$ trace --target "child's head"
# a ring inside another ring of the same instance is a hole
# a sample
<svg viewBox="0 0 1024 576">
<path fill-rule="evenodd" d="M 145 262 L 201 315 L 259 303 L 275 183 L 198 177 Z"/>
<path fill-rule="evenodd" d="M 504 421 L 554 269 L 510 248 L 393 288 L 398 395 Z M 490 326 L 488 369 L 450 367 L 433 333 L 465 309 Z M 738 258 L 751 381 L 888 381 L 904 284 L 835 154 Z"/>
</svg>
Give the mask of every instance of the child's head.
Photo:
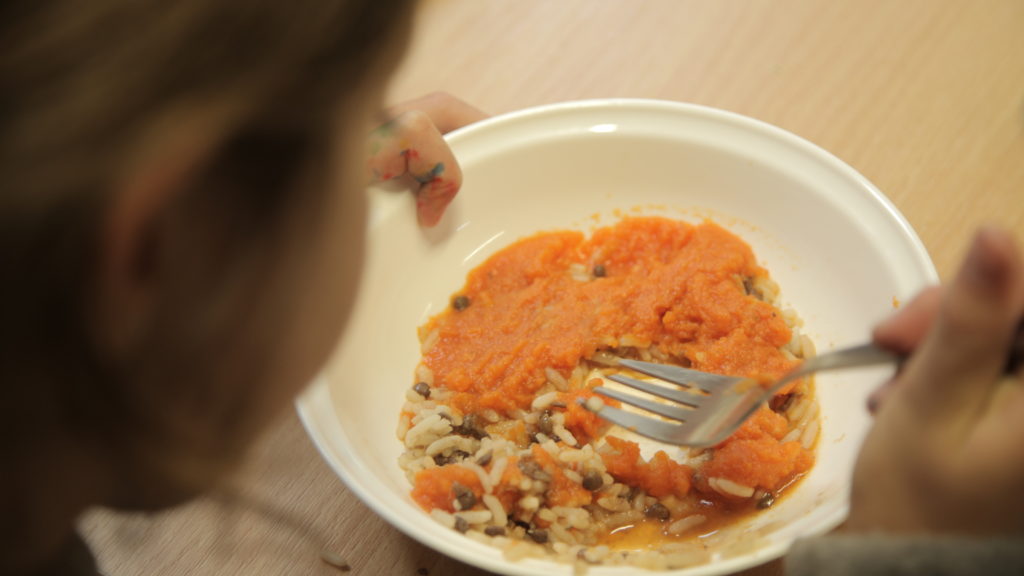
<svg viewBox="0 0 1024 576">
<path fill-rule="evenodd" d="M 217 477 L 272 414 L 277 413 L 310 377 L 332 347 L 352 299 L 362 246 L 362 140 L 380 106 L 385 80 L 402 53 L 410 21 L 408 0 L 179 0 L 25 0 L 0 6 L 0 235 L 3 409 L 1 518 L 39 517 L 37 492 L 58 489 L 82 500 L 51 506 L 71 509 L 96 502 L 127 507 L 157 507 L 190 496 Z M 16 521 L 4 530 L 29 539 Z"/>
</svg>

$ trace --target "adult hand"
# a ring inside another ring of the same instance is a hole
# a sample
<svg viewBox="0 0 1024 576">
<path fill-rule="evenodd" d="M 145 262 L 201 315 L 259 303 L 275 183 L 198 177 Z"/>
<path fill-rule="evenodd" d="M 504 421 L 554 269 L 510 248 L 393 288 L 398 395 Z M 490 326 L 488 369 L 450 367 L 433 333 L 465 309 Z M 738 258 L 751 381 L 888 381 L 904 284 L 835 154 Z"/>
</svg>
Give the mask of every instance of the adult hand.
<svg viewBox="0 0 1024 576">
<path fill-rule="evenodd" d="M 400 104 L 388 110 L 389 121 L 373 131 L 370 136 L 367 169 L 370 180 L 377 183 L 405 176 L 411 177 L 414 181 L 419 222 L 425 226 L 434 226 L 440 219 L 445 209 L 461 187 L 462 179 L 461 170 L 442 134 L 486 118 L 487 114 L 448 94 L 439 92 Z"/>
<path fill-rule="evenodd" d="M 978 232 L 964 264 L 949 287 L 926 291 L 897 316 L 876 328 L 875 341 L 898 352 L 912 353 L 895 379 L 876 396 L 877 419 L 863 446 L 854 474 L 850 517 L 846 527 L 850 530 L 983 533 L 1024 531 L 1024 380 L 1020 368 L 1012 375 L 1004 372 L 1024 311 L 1024 261 L 1011 235 L 989 228 Z"/>
</svg>

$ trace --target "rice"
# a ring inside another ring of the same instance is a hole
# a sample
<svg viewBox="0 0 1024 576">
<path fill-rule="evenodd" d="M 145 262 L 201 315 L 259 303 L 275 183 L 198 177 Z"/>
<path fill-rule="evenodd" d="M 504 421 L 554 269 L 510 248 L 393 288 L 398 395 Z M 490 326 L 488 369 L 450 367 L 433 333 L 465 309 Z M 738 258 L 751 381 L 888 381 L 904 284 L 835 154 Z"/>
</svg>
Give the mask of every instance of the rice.
<svg viewBox="0 0 1024 576">
<path fill-rule="evenodd" d="M 561 441 L 570 446 L 574 447 L 578 445 L 578 442 L 573 434 L 561 424 L 557 424 L 552 428 L 555 434 Z"/>
<path fill-rule="evenodd" d="M 497 526 L 503 526 L 508 523 L 507 515 L 501 502 L 492 494 L 485 494 L 482 498 L 483 503 L 491 513 L 493 522 Z"/>
<path fill-rule="evenodd" d="M 398 463 L 413 484 L 419 474 L 446 473 L 458 478 L 459 489 L 434 502 L 428 513 L 438 524 L 499 548 L 510 561 L 549 557 L 573 566 L 574 574 L 584 574 L 593 565 L 621 565 L 654 570 L 685 568 L 720 557 L 744 553 L 761 545 L 760 536 L 731 523 L 723 509 L 754 512 L 760 502 L 774 502 L 780 495 L 762 486 L 749 485 L 725 475 L 701 473 L 715 458 L 717 448 L 697 450 L 670 450 L 670 466 L 687 466 L 694 471 L 687 494 L 674 493 L 655 483 L 648 485 L 609 464 L 625 454 L 608 438 L 622 430 L 593 434 L 569 416 L 572 409 L 600 410 L 607 402 L 594 394 L 572 395 L 606 383 L 606 377 L 623 369 L 618 364 L 621 357 L 679 364 L 681 358 L 658 347 L 649 338 L 628 332 L 620 337 L 600 336 L 601 347 L 571 368 L 542 367 L 542 381 L 527 400 L 501 412 L 489 407 L 467 415 L 452 406 L 454 391 L 439 385 L 435 373 L 422 363 L 415 369 L 415 386 L 406 391 L 396 433 L 405 448 Z M 811 380 L 806 378 L 787 394 L 777 416 L 786 422 L 781 443 L 794 443 L 806 451 L 813 448 L 820 434 L 820 415 Z M 791 330 L 787 341 L 778 347 L 784 358 L 803 358 L 815 355 L 814 343 L 800 330 L 801 320 L 793 309 L 779 307 L 779 289 L 769 278 L 736 278 L 749 296 L 774 305 Z M 648 549 L 617 549 L 615 531 L 625 532 L 654 523 L 661 538 Z M 579 283 L 598 283 L 606 275 L 593 273 L 594 268 L 573 264 L 568 274 Z M 419 331 L 424 354 L 442 345 L 437 329 Z M 650 466 L 654 458 L 643 454 L 635 466 Z M 729 505 L 709 510 L 704 504 L 708 499 Z M 703 350 L 695 355 L 695 361 L 704 361 Z"/>
<path fill-rule="evenodd" d="M 807 425 L 800 437 L 801 444 L 805 449 L 809 449 L 813 446 L 817 439 L 820 425 L 820 420 L 814 417 Z"/>
<path fill-rule="evenodd" d="M 558 371 L 549 367 L 545 369 L 545 375 L 547 379 L 556 389 L 556 390 L 564 392 L 570 389 L 570 384 Z"/>
<path fill-rule="evenodd" d="M 435 413 L 421 420 L 406 432 L 404 441 L 407 448 L 427 446 L 443 437 L 452 431 L 451 423 Z"/>
<path fill-rule="evenodd" d="M 531 407 L 534 411 L 542 410 L 549 407 L 558 397 L 558 391 L 553 391 L 539 396 L 533 400 Z"/>
<path fill-rule="evenodd" d="M 485 493 L 490 494 L 493 490 L 494 483 L 491 480 L 491 478 L 487 471 L 480 465 L 469 461 L 463 461 L 460 465 L 471 470 L 475 473 L 480 480 L 482 486 Z"/>
<path fill-rule="evenodd" d="M 690 530 L 699 526 L 708 520 L 705 516 L 698 514 L 693 514 L 676 521 L 669 525 L 666 532 L 671 535 L 680 535 Z"/>
<path fill-rule="evenodd" d="M 461 518 L 471 525 L 482 525 L 488 523 L 492 520 L 493 516 L 492 512 L 489 510 L 478 510 L 474 511 L 461 511 L 455 514 L 456 518 Z"/>
<path fill-rule="evenodd" d="M 448 528 L 453 528 L 455 524 L 455 516 L 440 509 L 434 508 L 430 513 L 431 518 L 440 524 Z"/>
<path fill-rule="evenodd" d="M 733 496 L 739 498 L 749 498 L 753 496 L 755 490 L 754 487 L 742 485 L 725 478 L 711 478 L 708 481 L 712 488 L 721 494 L 728 496 Z"/>
<path fill-rule="evenodd" d="M 457 449 L 469 453 L 475 452 L 480 442 L 470 438 L 448 435 L 437 439 L 429 444 L 425 451 L 426 455 L 433 456 L 446 452 L 451 452 Z"/>
<path fill-rule="evenodd" d="M 617 481 L 605 469 L 601 454 L 609 448 L 599 441 L 581 443 L 565 425 L 564 413 L 545 414 L 559 398 L 560 390 L 552 389 L 536 396 L 528 412 L 518 412 L 518 419 L 537 427 L 546 419 L 550 424 L 550 433 L 537 432 L 531 440 L 561 467 L 563 480 L 581 486 L 587 476 L 600 486 L 591 504 L 580 506 L 547 506 L 544 501 L 553 479 L 541 469 L 524 474 L 519 465 L 532 454 L 504 438 L 489 435 L 479 439 L 457 434 L 466 417 L 419 395 L 419 402 L 410 396 L 404 408 L 408 411 L 399 420 L 398 434 L 406 447 L 399 464 L 411 477 L 419 470 L 438 467 L 438 460 L 460 455 L 457 464 L 476 476 L 483 493 L 473 508 L 450 513 L 440 509 L 430 510 L 431 517 L 445 528 L 456 530 L 501 548 L 509 559 L 550 556 L 573 565 L 578 573 L 593 565 L 625 565 L 657 570 L 681 568 L 708 561 L 708 551 L 671 538 L 683 538 L 709 525 L 709 518 L 698 512 L 695 505 L 672 496 L 657 498 Z M 655 505 L 662 506 L 670 518 L 663 523 L 664 544 L 656 551 L 617 551 L 602 543 L 610 532 L 646 522 Z M 796 441 L 807 447 L 814 445 L 820 428 L 817 405 L 809 385 L 802 385 L 786 413 L 792 427 L 784 441 Z M 712 490 L 734 500 L 758 500 L 766 493 L 719 476 L 705 481 Z M 521 493 L 509 509 L 498 496 L 497 487 L 508 490 L 508 473 L 521 477 L 515 487 Z M 708 450 L 686 455 L 695 466 L 709 459 Z M 494 414 L 481 414 L 479 420 L 490 426 L 506 420 Z M 596 364 L 586 366 L 587 377 L 597 377 L 605 369 Z M 545 528 L 526 530 L 515 523 L 525 521 Z M 721 549 L 738 550 L 736 542 L 723 541 Z M 515 472 L 509 472 L 513 456 L 516 460 Z M 592 397 L 587 402 L 602 403 L 600 398 Z M 743 546 L 754 546 L 748 537 Z"/>
</svg>

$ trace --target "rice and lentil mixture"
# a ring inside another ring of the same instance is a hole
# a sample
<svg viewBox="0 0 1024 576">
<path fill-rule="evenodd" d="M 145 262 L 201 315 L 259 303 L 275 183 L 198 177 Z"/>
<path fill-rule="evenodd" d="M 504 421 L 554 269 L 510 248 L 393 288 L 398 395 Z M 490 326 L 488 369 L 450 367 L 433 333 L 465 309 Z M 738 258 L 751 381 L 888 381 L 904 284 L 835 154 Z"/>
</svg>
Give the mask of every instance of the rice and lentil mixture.
<svg viewBox="0 0 1024 576">
<path fill-rule="evenodd" d="M 399 419 L 398 436 L 406 448 L 399 463 L 410 479 L 413 499 L 443 525 L 502 548 L 508 557 L 550 556 L 576 565 L 580 572 L 592 564 L 625 564 L 654 569 L 680 568 L 704 562 L 714 550 L 715 537 L 696 537 L 717 531 L 721 542 L 731 523 L 770 506 L 813 465 L 819 418 L 811 381 L 800 381 L 783 391 L 725 442 L 709 449 L 693 450 L 666 446 L 646 457 L 628 431 L 610 426 L 580 405 L 597 397 L 591 390 L 617 370 L 615 359 L 624 357 L 675 364 L 717 373 L 773 380 L 813 353 L 813 345 L 800 333 L 795 312 L 780 309 L 777 287 L 742 240 L 711 221 L 696 225 L 665 218 L 626 218 L 589 236 L 577 231 L 546 232 L 515 242 L 472 271 L 449 307 L 419 328 L 422 356 Z"/>
</svg>

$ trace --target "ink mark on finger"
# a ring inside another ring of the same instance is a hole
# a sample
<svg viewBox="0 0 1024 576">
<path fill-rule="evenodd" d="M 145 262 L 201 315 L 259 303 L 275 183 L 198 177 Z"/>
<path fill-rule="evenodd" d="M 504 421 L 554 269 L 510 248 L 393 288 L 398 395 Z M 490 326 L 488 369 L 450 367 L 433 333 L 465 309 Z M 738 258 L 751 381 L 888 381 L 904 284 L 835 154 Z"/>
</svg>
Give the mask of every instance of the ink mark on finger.
<svg viewBox="0 0 1024 576">
<path fill-rule="evenodd" d="M 439 162 L 429 171 L 418 175 L 414 175 L 414 178 L 421 184 L 425 184 L 437 180 L 440 175 L 444 173 L 445 169 L 445 163 Z"/>
</svg>

